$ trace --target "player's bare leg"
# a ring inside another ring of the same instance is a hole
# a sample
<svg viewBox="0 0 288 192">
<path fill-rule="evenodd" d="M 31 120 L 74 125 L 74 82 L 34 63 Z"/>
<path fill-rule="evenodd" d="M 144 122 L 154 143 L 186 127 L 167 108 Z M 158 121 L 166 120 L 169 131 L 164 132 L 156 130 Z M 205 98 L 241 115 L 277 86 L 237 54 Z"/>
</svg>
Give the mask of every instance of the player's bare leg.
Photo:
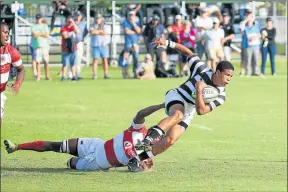
<svg viewBox="0 0 288 192">
<path fill-rule="evenodd" d="M 142 161 L 153 157 L 165 151 L 169 148 L 176 143 L 176 142 L 182 135 L 185 131 L 185 128 L 182 126 L 178 124 L 176 124 L 168 131 L 164 138 L 157 142 L 152 145 L 152 147 L 151 151 L 145 151 L 140 154 L 139 155 L 139 160 Z"/>
<path fill-rule="evenodd" d="M 16 151 L 23 150 L 30 150 L 38 152 L 43 152 L 52 151 L 60 153 L 65 153 L 70 154 L 76 156 L 78 156 L 77 147 L 77 139 L 71 139 L 67 140 L 64 140 L 60 142 L 44 141 L 38 140 L 40 141 L 35 141 L 26 143 L 16 144 L 9 140 L 5 140 L 4 143 L 4 144 L 8 153 L 12 153 Z"/>
<path fill-rule="evenodd" d="M 168 131 L 166 135 L 163 139 L 156 143 L 152 145 L 152 151 L 153 155 L 157 155 L 163 152 L 176 143 L 176 142 L 182 135 L 185 131 L 185 128 L 180 125 L 176 124 L 170 129 Z"/>
<path fill-rule="evenodd" d="M 177 124 L 181 122 L 181 121 L 184 117 L 184 106 L 181 104 L 174 104 L 174 105 L 170 107 L 169 112 L 170 116 L 161 120 L 156 126 L 152 126 L 148 131 L 147 135 L 146 135 L 144 140 L 140 143 L 135 145 L 135 149 L 137 150 L 141 150 L 148 151 L 152 149 L 151 147 L 151 143 L 156 140 L 156 139 L 161 137 L 171 128 Z"/>
</svg>

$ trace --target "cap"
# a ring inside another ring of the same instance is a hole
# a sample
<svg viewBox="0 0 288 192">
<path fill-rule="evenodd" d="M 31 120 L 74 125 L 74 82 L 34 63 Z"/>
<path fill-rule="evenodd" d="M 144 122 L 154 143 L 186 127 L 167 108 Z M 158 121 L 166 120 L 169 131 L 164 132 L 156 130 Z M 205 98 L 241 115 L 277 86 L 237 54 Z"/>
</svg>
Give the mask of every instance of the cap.
<svg viewBox="0 0 288 192">
<path fill-rule="evenodd" d="M 180 21 L 182 18 L 182 16 L 180 15 L 176 15 L 175 20 L 179 19 Z"/>
<path fill-rule="evenodd" d="M 150 54 L 146 54 L 145 57 L 146 58 L 147 58 L 151 59 L 152 58 Z"/>
<path fill-rule="evenodd" d="M 97 14 L 95 18 L 102 18 L 102 15 L 101 14 Z"/>
<path fill-rule="evenodd" d="M 159 20 L 160 19 L 159 15 L 155 14 L 154 14 L 152 18 L 154 19 L 152 20 Z"/>
<path fill-rule="evenodd" d="M 41 16 L 43 15 L 39 13 L 36 15 L 36 19 L 44 18 Z"/>
<path fill-rule="evenodd" d="M 272 18 L 271 17 L 267 17 L 266 20 L 266 22 L 272 21 Z"/>
<path fill-rule="evenodd" d="M 222 15 L 223 17 L 228 16 L 230 15 L 226 12 L 225 11 Z"/>
<path fill-rule="evenodd" d="M 129 15 L 135 15 L 135 11 L 131 11 L 130 10 Z"/>
<path fill-rule="evenodd" d="M 213 19 L 213 24 L 219 24 L 219 19 L 215 17 Z"/>
</svg>

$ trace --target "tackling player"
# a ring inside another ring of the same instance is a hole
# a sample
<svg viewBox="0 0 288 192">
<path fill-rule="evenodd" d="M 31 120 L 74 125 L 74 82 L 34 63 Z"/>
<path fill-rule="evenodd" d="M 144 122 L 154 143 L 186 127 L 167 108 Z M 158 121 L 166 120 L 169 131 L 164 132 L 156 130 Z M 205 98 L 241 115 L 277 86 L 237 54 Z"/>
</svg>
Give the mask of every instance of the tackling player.
<svg viewBox="0 0 288 192">
<path fill-rule="evenodd" d="M 9 39 L 9 28 L 7 24 L 1 21 L 0 26 L 1 33 L 0 50 L 0 65 L 1 67 L 0 72 L 1 78 L 0 76 L 0 81 L 1 103 L 1 114 L 0 125 L 1 125 L 3 114 L 4 116 L 4 105 L 7 99 L 7 98 L 4 94 L 5 89 L 9 78 L 9 75 L 11 64 L 17 69 L 17 74 L 15 83 L 9 86 L 14 95 L 18 93 L 24 78 L 24 67 L 22 63 L 21 57 L 18 51 L 14 47 L 7 43 Z"/>
<path fill-rule="evenodd" d="M 221 61 L 217 66 L 215 74 L 198 56 L 193 56 L 191 50 L 178 43 L 167 40 L 163 37 L 153 42 L 159 46 L 165 46 L 176 50 L 183 54 L 188 56 L 188 62 L 190 69 L 190 75 L 189 79 L 177 88 L 169 90 L 166 94 L 165 101 L 165 105 L 166 113 L 169 117 L 162 119 L 159 123 L 148 130 L 148 133 L 143 141 L 135 145 L 136 150 L 144 150 L 146 151 L 139 155 L 141 160 L 153 157 L 154 156 L 163 152 L 173 145 L 181 136 L 188 127 L 196 111 L 198 115 L 203 115 L 210 112 L 224 103 L 226 97 L 225 88 L 229 83 L 232 78 L 234 69 L 233 65 L 228 61 Z M 213 86 L 218 89 L 219 95 L 217 99 L 208 104 L 205 104 L 202 94 L 203 88 L 207 85 Z M 151 144 L 156 138 L 166 135 L 161 141 Z M 196 99 L 192 98 L 192 92 L 196 91 Z"/>
<path fill-rule="evenodd" d="M 145 117 L 163 108 L 165 103 L 148 107 L 139 111 L 134 118 L 131 126 L 126 130 L 110 140 L 104 141 L 99 138 L 77 138 L 61 141 L 63 142 L 40 141 L 36 141 L 28 143 L 15 144 L 9 140 L 4 141 L 5 146 L 8 153 L 12 153 L 19 150 L 33 150 L 39 152 L 53 151 L 59 153 L 67 153 L 75 156 L 68 160 L 67 165 L 70 169 L 85 170 L 107 170 L 112 167 L 117 167 L 128 166 L 129 170 L 135 172 L 144 171 L 152 168 L 153 164 L 152 158 L 139 162 L 133 158 L 144 151 L 135 151 L 134 145 L 138 142 L 142 141 L 147 132 L 145 124 Z"/>
</svg>

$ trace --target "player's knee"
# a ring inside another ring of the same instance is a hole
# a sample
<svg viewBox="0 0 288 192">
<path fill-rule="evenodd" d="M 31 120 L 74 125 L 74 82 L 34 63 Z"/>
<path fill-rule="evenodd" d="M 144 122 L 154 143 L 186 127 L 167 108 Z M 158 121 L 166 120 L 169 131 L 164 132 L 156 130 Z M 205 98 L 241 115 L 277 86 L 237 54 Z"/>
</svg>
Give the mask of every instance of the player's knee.
<svg viewBox="0 0 288 192">
<path fill-rule="evenodd" d="M 67 162 L 67 167 L 71 169 L 76 169 L 76 166 L 79 159 L 78 157 L 74 157 L 70 158 Z"/>
<path fill-rule="evenodd" d="M 168 148 L 175 144 L 176 140 L 168 136 L 166 140 L 166 147 Z"/>
<path fill-rule="evenodd" d="M 177 110 L 173 113 L 172 118 L 173 118 L 177 121 L 179 121 L 179 122 L 183 120 L 184 116 L 184 115 L 180 110 Z"/>
</svg>

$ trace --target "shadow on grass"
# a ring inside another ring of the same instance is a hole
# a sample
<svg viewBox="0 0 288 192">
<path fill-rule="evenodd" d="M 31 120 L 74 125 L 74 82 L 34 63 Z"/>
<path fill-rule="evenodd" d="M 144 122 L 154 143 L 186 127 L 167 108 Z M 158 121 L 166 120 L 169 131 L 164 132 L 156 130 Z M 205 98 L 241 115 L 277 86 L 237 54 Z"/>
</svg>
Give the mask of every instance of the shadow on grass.
<svg viewBox="0 0 288 192">
<path fill-rule="evenodd" d="M 83 175 L 87 173 L 94 172 L 110 172 L 129 173 L 133 173 L 126 169 L 122 169 L 112 168 L 109 170 L 104 170 L 98 171 L 94 170 L 90 171 L 86 171 L 72 170 L 68 168 L 28 168 L 22 167 L 24 168 L 19 167 L 15 168 L 9 167 L 1 167 L 1 173 L 5 175 L 5 172 L 9 174 L 9 172 L 35 173 L 57 173 L 61 174 L 65 173 L 66 174 L 79 175 Z"/>
<path fill-rule="evenodd" d="M 77 175 L 78 174 L 85 174 L 85 172 L 83 171 L 72 170 L 67 168 L 28 168 L 22 167 L 24 168 L 17 167 L 19 168 L 5 167 L 1 167 L 1 173 L 8 172 L 6 173 L 13 172 L 20 172 L 33 173 L 31 172 L 38 173 L 57 173 L 61 174 L 65 173 Z"/>
</svg>

